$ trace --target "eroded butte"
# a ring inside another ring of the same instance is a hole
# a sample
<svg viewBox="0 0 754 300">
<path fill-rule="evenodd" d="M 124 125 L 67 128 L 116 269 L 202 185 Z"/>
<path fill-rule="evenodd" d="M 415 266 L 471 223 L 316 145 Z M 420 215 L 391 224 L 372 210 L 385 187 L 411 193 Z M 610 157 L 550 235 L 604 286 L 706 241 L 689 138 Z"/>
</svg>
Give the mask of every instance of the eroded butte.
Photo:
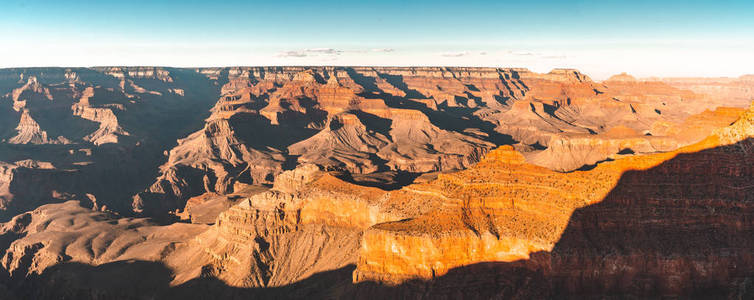
<svg viewBox="0 0 754 300">
<path fill-rule="evenodd" d="M 542 75 L 523 69 L 472 68 L 302 67 L 249 67 L 189 69 L 146 67 L 107 67 L 99 68 L 0 69 L 0 203 L 3 210 L 0 231 L 0 296 L 8 299 L 301 298 L 596 298 L 612 296 L 746 298 L 754 293 L 753 185 L 754 179 L 754 108 L 747 99 L 752 85 L 749 79 L 637 79 L 623 73 L 600 83 L 575 70 L 559 69 Z"/>
</svg>

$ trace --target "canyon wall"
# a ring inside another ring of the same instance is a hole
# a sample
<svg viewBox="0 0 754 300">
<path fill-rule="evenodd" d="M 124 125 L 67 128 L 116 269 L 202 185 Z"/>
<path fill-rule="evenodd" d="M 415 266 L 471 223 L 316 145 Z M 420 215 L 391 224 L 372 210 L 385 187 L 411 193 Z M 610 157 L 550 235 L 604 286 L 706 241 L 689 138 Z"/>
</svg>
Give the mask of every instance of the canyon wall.
<svg viewBox="0 0 754 300">
<path fill-rule="evenodd" d="M 159 265 L 173 275 L 151 295 L 206 295 L 208 291 L 233 298 L 258 297 L 452 298 L 461 296 L 475 298 L 575 298 L 617 295 L 640 297 L 667 296 L 744 297 L 752 292 L 750 281 L 754 276 L 751 184 L 754 174 L 754 105 L 730 126 L 721 128 L 698 143 L 665 153 L 624 156 L 600 163 L 590 170 L 562 173 L 528 163 L 523 155 L 508 145 L 488 152 L 480 162 L 465 171 L 437 174 L 438 178 L 392 191 L 354 185 L 311 163 L 280 174 L 269 191 L 240 198 L 235 205 L 219 214 L 214 226 L 191 224 L 157 226 L 145 220 L 124 219 L 84 209 L 72 202 L 42 207 L 4 224 L 4 239 L 10 241 L 2 265 L 10 273 L 10 288 L 23 284 L 48 293 L 54 279 L 71 281 L 75 273 L 59 266 L 81 263 L 108 268 L 130 258 L 146 266 Z M 119 232 L 125 238 L 135 234 L 147 234 L 141 241 L 126 244 L 87 232 Z M 79 283 L 64 289 L 73 293 L 86 288 L 109 296 L 112 291 Z M 74 224 L 63 229 L 55 224 Z M 88 243 L 77 240 L 95 238 Z"/>
<path fill-rule="evenodd" d="M 729 109 L 733 113 L 705 112 L 717 108 L 721 104 L 703 102 L 704 96 L 675 88 L 659 82 L 595 82 L 576 70 L 558 69 L 546 74 L 534 73 L 523 69 L 471 68 L 303 67 L 239 67 L 196 70 L 211 80 L 223 83 L 221 95 L 203 129 L 179 141 L 179 145 L 170 151 L 168 162 L 161 166 L 161 174 L 150 188 L 134 197 L 133 207 L 136 212 L 149 213 L 183 209 L 187 200 L 205 193 L 232 194 L 237 183 L 245 185 L 270 185 L 277 174 L 301 164 L 312 163 L 327 169 L 346 173 L 355 180 L 367 175 L 381 176 L 394 185 L 400 185 L 399 175 L 415 176 L 422 173 L 465 169 L 481 159 L 484 153 L 502 144 L 515 144 L 530 162 L 560 171 L 569 171 L 607 159 L 629 148 L 635 153 L 666 151 L 697 141 L 710 133 L 713 128 L 730 124 L 741 110 Z M 668 128 L 688 128 L 684 122 L 689 116 L 708 113 L 711 121 L 695 123 L 696 134 L 680 135 Z"/>
<path fill-rule="evenodd" d="M 754 276 L 753 243 L 752 200 L 754 128 L 754 106 L 735 123 L 718 131 L 699 143 L 667 153 L 627 157 L 601 163 L 591 170 L 568 173 L 556 173 L 524 163 L 520 154 L 505 148 L 495 150 L 473 168 L 448 176 L 441 176 L 433 183 L 446 199 L 448 210 L 438 210 L 419 218 L 375 225 L 365 232 L 354 277 L 357 282 L 374 280 L 395 285 L 417 279 L 427 280 L 424 292 L 432 294 L 431 287 L 435 278 L 454 275 L 452 269 L 471 265 L 498 262 L 487 268 L 492 278 L 463 277 L 451 284 L 483 286 L 495 290 L 497 278 L 536 280 L 537 291 L 518 291 L 535 294 L 545 290 L 551 296 L 591 297 L 600 295 L 669 296 L 707 295 L 711 297 L 729 297 L 751 292 L 750 279 Z"/>
<path fill-rule="evenodd" d="M 64 174 L 76 174 L 78 185 L 65 186 L 17 203 L 8 202 L 5 218 L 45 203 L 95 197 L 101 205 L 120 213 L 165 217 L 169 213 L 184 212 L 189 198 L 237 193 L 236 187 L 271 185 L 278 173 L 309 163 L 342 173 L 342 177 L 355 182 L 392 188 L 403 186 L 421 174 L 465 169 L 480 160 L 487 151 L 501 145 L 513 145 L 531 162 L 557 171 L 570 171 L 621 155 L 667 151 L 700 140 L 714 128 L 726 125 L 735 120 L 736 108 L 720 114 L 721 101 L 709 101 L 709 95 L 682 90 L 658 81 L 616 80 L 596 82 L 576 70 L 559 69 L 543 74 L 512 68 L 380 67 L 244 67 L 191 69 L 148 67 L 102 67 L 94 68 L 24 68 L 0 70 L 0 160 L 9 163 L 28 159 L 51 163 Z M 708 114 L 705 122 L 688 123 L 689 116 Z"/>
<path fill-rule="evenodd" d="M 752 167 L 753 108 L 723 107 L 727 102 L 661 82 L 619 76 L 600 83 L 575 70 L 559 69 L 542 75 L 523 69 L 476 68 L 254 67 L 188 69 L 141 67 L 107 67 L 87 69 L 40 68 L 0 70 L 0 195 L 2 225 L 0 229 L 0 294 L 28 298 L 114 298 L 118 299 L 183 298 L 397 298 L 521 298 L 598 297 L 614 295 L 738 297 L 752 292 Z"/>
<path fill-rule="evenodd" d="M 83 205 L 95 205 L 123 213 L 129 213 L 131 197 L 148 185 L 157 175 L 158 166 L 165 161 L 163 152 L 174 145 L 178 139 L 199 128 L 220 89 L 209 80 L 192 70 L 148 67 L 110 68 L 25 68 L 0 70 L 0 160 L 10 164 L 26 160 L 49 163 L 54 167 L 44 169 L 19 166 L 14 173 L 30 175 L 6 177 L 1 185 L 9 185 L 8 196 L 0 213 L 0 219 L 5 220 L 18 213 L 33 209 L 43 204 L 61 202 L 73 199 L 84 201 Z M 96 199 L 98 204 L 89 200 Z"/>
</svg>

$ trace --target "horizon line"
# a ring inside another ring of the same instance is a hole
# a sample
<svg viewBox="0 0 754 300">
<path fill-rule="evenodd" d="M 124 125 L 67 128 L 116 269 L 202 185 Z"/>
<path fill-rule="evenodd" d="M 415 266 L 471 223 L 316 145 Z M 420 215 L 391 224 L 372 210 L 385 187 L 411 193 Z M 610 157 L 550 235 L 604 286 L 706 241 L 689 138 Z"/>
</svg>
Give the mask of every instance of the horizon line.
<svg viewBox="0 0 754 300">
<path fill-rule="evenodd" d="M 22 67 L 18 66 L 12 67 L 4 67 L 0 66 L 0 71 L 4 70 L 21 69 L 72 69 L 117 68 L 137 68 L 141 67 L 156 68 L 190 69 L 237 68 L 267 68 L 271 67 L 308 68 L 323 68 L 327 67 L 336 68 L 351 68 L 355 67 L 372 68 L 455 68 L 478 69 L 497 69 L 518 70 L 541 74 L 548 74 L 558 70 L 572 70 L 588 76 L 592 78 L 588 73 L 584 72 L 577 68 L 569 67 L 560 67 L 552 68 L 547 72 L 540 72 L 534 71 L 527 67 L 478 66 L 446 65 L 236 65 L 214 66 L 180 66 L 158 65 L 94 65 L 90 66 L 40 66 Z M 637 81 L 653 79 L 678 78 L 739 78 L 754 75 L 754 71 L 750 72 L 742 73 L 738 75 L 726 76 L 698 76 L 693 75 L 675 76 L 661 76 L 657 75 L 637 77 L 627 72 L 620 72 L 595 81 L 604 81 L 613 76 L 620 75 L 628 75 L 634 77 Z"/>
</svg>

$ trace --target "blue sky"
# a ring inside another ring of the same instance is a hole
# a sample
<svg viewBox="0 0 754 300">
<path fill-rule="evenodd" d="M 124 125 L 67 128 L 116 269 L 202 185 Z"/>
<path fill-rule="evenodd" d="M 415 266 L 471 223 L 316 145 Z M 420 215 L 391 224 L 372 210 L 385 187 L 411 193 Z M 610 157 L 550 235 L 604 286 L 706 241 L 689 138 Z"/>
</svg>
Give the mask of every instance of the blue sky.
<svg viewBox="0 0 754 300">
<path fill-rule="evenodd" d="M 181 66 L 274 65 L 443 65 L 525 67 L 538 71 L 547 71 L 554 67 L 576 67 L 598 78 L 625 71 L 641 76 L 736 76 L 754 71 L 754 1 L 414 1 L 225 1 L 221 2 L 185 0 L 181 1 L 82 1 L 0 0 L 0 67 L 27 66 L 156 65 Z"/>
</svg>

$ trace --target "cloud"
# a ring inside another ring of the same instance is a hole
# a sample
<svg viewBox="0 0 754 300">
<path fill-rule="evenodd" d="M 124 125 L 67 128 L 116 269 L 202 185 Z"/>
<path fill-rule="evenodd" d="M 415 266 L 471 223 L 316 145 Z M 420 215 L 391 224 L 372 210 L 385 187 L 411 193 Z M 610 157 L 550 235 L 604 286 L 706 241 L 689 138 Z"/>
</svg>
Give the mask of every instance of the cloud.
<svg viewBox="0 0 754 300">
<path fill-rule="evenodd" d="M 384 53 L 393 52 L 396 50 L 392 48 L 376 48 L 371 50 L 373 52 L 380 52 Z"/>
<path fill-rule="evenodd" d="M 332 57 L 340 55 L 346 51 L 341 50 L 332 48 L 309 48 L 305 49 L 288 50 L 280 52 L 275 56 L 282 57 L 296 58 L 307 57 Z"/>
<path fill-rule="evenodd" d="M 301 51 L 282 51 L 284 52 L 280 52 L 275 56 L 282 57 L 306 57 L 307 55 L 307 54 Z"/>
<path fill-rule="evenodd" d="M 338 55 L 343 52 L 343 51 L 331 48 L 309 48 L 311 49 L 306 49 L 303 51 L 310 53 L 315 53 L 331 55 Z"/>
<path fill-rule="evenodd" d="M 299 49 L 282 51 L 276 54 L 277 57 L 291 58 L 314 57 L 318 57 L 319 59 L 330 60 L 334 60 L 343 54 L 353 54 L 373 52 L 376 53 L 388 53 L 396 51 L 392 48 L 355 49 L 344 50 L 332 48 L 308 48 L 304 49 Z"/>
<path fill-rule="evenodd" d="M 537 55 L 533 52 L 525 51 L 508 51 L 508 53 L 517 56 L 532 56 Z"/>
<path fill-rule="evenodd" d="M 441 56 L 446 57 L 462 57 L 475 55 L 484 56 L 488 54 L 488 52 L 486 51 L 473 51 L 475 52 L 469 51 L 460 51 L 456 52 L 445 52 L 440 54 Z"/>
<path fill-rule="evenodd" d="M 466 51 L 461 51 L 463 52 L 446 52 L 441 54 L 441 56 L 448 57 L 460 57 L 469 55 L 470 53 Z"/>
</svg>

